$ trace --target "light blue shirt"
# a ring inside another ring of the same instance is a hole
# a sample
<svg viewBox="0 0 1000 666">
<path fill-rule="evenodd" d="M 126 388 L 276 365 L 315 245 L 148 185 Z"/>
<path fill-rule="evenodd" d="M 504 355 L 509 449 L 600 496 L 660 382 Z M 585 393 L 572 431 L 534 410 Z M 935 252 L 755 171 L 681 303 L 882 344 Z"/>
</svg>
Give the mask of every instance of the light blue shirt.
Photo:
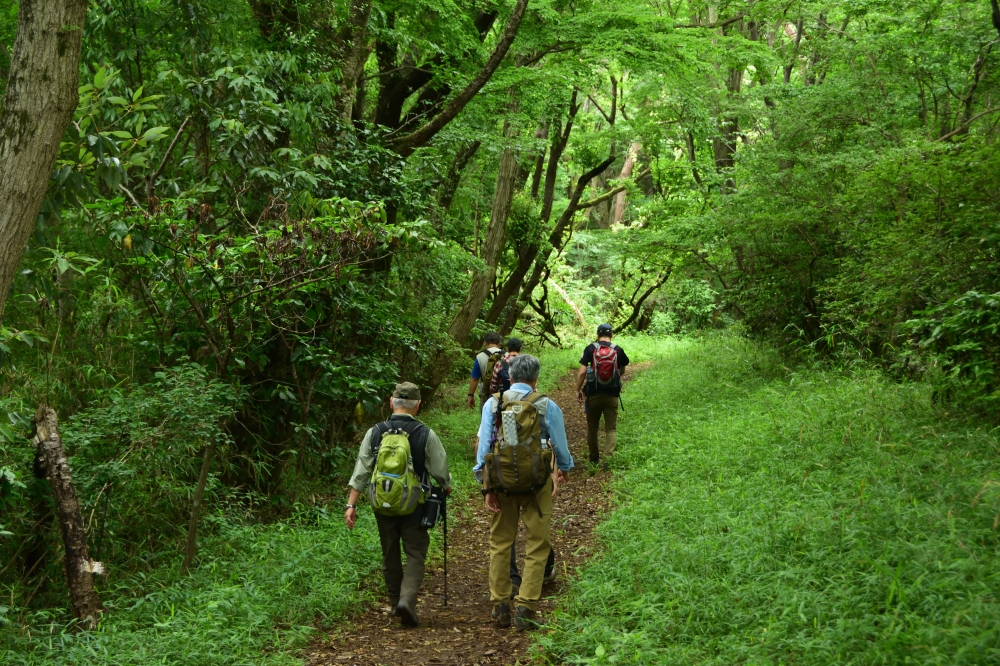
<svg viewBox="0 0 1000 666">
<path fill-rule="evenodd" d="M 546 411 L 546 424 L 550 443 L 554 451 L 558 468 L 563 471 L 573 470 L 574 462 L 568 447 L 563 414 L 558 405 L 553 401 L 549 399 Z M 491 449 L 496 399 L 491 396 L 484 405 L 478 436 L 477 463 L 473 469 L 474 473 L 480 471 L 484 465 L 485 457 Z M 514 392 L 528 394 L 532 392 L 531 386 L 523 383 L 513 383 L 510 390 Z"/>
</svg>

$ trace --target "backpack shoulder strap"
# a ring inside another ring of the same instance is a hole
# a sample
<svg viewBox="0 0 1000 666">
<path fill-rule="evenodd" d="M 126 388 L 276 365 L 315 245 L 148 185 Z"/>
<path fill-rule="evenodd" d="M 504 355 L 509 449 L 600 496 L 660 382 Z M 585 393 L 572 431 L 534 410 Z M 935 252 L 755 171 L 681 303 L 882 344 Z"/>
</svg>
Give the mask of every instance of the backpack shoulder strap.
<svg viewBox="0 0 1000 666">
<path fill-rule="evenodd" d="M 378 453 L 381 443 L 383 434 L 390 429 L 388 422 L 381 422 L 373 425 L 370 441 L 370 449 L 373 456 L 377 458 Z"/>
<path fill-rule="evenodd" d="M 547 409 L 549 402 L 548 396 L 535 392 L 525 397 L 524 400 L 530 402 L 535 408 L 539 415 L 540 419 L 541 435 L 543 439 L 548 440 L 547 417 Z"/>
</svg>

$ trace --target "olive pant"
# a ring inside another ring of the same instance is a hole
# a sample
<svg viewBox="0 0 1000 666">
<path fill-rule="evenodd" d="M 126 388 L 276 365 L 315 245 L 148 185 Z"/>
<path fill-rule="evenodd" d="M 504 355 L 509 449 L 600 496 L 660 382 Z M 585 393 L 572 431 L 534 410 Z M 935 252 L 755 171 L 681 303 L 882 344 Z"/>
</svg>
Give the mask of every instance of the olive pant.
<svg viewBox="0 0 1000 666">
<path fill-rule="evenodd" d="M 552 485 L 551 480 L 535 494 L 505 496 L 498 492 L 497 496 L 501 509 L 499 513 L 492 515 L 490 530 L 490 556 L 489 579 L 491 599 L 494 605 L 509 600 L 512 586 L 509 568 L 511 547 L 516 540 L 519 522 L 523 522 L 527 532 L 524 570 L 519 592 L 514 601 L 515 606 L 523 606 L 533 610 L 541 595 L 545 565 L 551 551 L 549 540 L 552 514 Z"/>
<path fill-rule="evenodd" d="M 605 430 L 604 457 L 610 457 L 615 453 L 617 436 L 616 432 L 619 401 L 618 397 L 599 393 L 587 397 L 587 416 L 589 457 L 591 462 L 599 462 L 601 452 L 598 445 L 598 432 L 601 418 L 603 414 Z"/>
<path fill-rule="evenodd" d="M 399 517 L 387 517 L 376 514 L 379 535 L 383 556 L 383 573 L 390 602 L 396 603 L 401 599 L 407 602 L 411 609 L 415 609 L 418 592 L 421 586 L 425 568 L 425 561 L 429 545 L 429 531 L 419 526 L 423 511 L 419 510 L 410 515 Z M 406 555 L 405 571 L 402 563 L 400 543 Z"/>
</svg>

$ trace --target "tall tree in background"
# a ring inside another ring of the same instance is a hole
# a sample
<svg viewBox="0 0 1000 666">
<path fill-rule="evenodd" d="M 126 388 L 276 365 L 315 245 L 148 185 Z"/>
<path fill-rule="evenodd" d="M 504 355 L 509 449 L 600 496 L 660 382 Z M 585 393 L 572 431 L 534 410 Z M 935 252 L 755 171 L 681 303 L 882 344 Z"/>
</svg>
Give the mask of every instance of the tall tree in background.
<svg viewBox="0 0 1000 666">
<path fill-rule="evenodd" d="M 78 74 L 83 30 L 87 9 L 86 0 L 22 0 L 19 9 L 17 37 L 13 48 L 11 69 L 0 117 L 0 322 L 9 291 L 44 197 L 61 139 L 71 120 L 78 101 Z"/>
</svg>

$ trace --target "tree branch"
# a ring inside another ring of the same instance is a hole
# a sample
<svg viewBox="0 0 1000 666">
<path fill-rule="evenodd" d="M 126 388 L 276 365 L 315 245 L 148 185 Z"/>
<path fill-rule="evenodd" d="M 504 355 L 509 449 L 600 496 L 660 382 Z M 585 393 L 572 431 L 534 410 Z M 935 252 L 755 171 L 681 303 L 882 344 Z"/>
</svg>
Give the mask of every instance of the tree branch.
<svg viewBox="0 0 1000 666">
<path fill-rule="evenodd" d="M 505 57 L 516 36 L 529 0 L 518 0 L 501 38 L 487 62 L 477 76 L 436 116 L 417 131 L 389 142 L 402 157 L 408 157 L 415 150 L 429 141 L 448 123 L 457 116 L 468 103 L 489 81 Z"/>
<path fill-rule="evenodd" d="M 155 183 L 162 173 L 178 141 L 192 116 L 187 116 L 183 121 L 173 139 L 169 145 L 159 166 L 147 181 L 146 195 L 147 204 L 153 195 L 155 188 Z"/>
</svg>

